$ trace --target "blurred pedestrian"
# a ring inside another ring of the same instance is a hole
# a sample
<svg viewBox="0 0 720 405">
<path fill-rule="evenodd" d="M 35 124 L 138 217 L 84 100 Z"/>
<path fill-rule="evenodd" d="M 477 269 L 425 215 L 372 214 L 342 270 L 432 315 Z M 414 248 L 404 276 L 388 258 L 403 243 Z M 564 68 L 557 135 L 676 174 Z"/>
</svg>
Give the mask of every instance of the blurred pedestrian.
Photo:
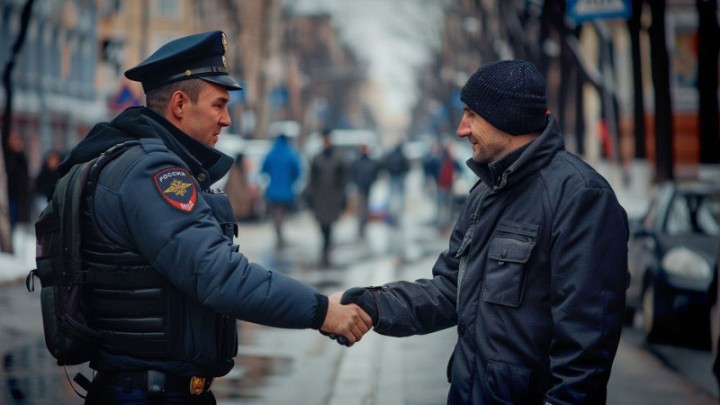
<svg viewBox="0 0 720 405">
<path fill-rule="evenodd" d="M 289 211 L 293 208 L 296 201 L 296 184 L 302 173 L 302 164 L 298 153 L 292 145 L 287 133 L 280 133 L 276 137 L 272 147 L 263 160 L 261 171 L 269 176 L 269 183 L 265 190 L 265 199 L 268 204 L 276 236 L 276 248 L 283 248 L 286 243 L 283 230 L 285 219 Z"/>
<path fill-rule="evenodd" d="M 119 156 L 105 155 L 110 160 L 98 174 L 84 200 L 81 218 L 82 239 L 81 244 L 82 269 L 89 274 L 83 287 L 83 306 L 90 326 L 99 333 L 98 348 L 89 364 L 96 372 L 85 401 L 91 404 L 141 403 L 216 403 L 210 387 L 213 379 L 230 373 L 238 347 L 236 319 L 277 327 L 300 329 L 313 328 L 345 338 L 352 346 L 369 328 L 369 318 L 358 307 L 339 305 L 339 296 L 329 297 L 299 281 L 250 261 L 233 241 L 238 229 L 227 196 L 209 188 L 229 170 L 234 160 L 214 148 L 223 129 L 232 123 L 228 109 L 229 93 L 243 88 L 229 74 L 225 54 L 229 45 L 226 35 L 219 30 L 181 37 L 166 44 L 124 75 L 143 84 L 148 107 L 129 107 L 110 122 L 98 123 L 74 149 L 58 169 L 64 174 L 77 164 L 90 161 L 115 145 L 122 145 Z"/>
<path fill-rule="evenodd" d="M 456 135 L 471 142 L 474 154 L 468 164 L 482 180 L 472 189 L 451 234 L 448 249 L 440 255 L 433 268 L 432 278 L 388 283 L 381 287 L 353 288 L 345 292 L 342 302 L 356 302 L 372 316 L 375 332 L 385 335 L 402 336 L 424 334 L 455 326 L 459 337 L 447 368 L 450 385 L 448 404 L 605 404 L 607 396 L 607 385 L 622 330 L 628 274 L 627 267 L 628 221 L 609 183 L 583 160 L 567 151 L 556 119 L 547 112 L 545 79 L 532 62 L 508 60 L 485 64 L 473 74 L 461 90 L 460 100 L 466 105 Z"/>
<path fill-rule="evenodd" d="M 369 155 L 369 147 L 366 143 L 359 146 L 359 155 L 357 159 L 353 161 L 351 168 L 352 180 L 356 187 L 357 191 L 357 199 L 356 214 L 358 221 L 358 235 L 360 239 L 364 238 L 367 224 L 369 220 L 369 200 L 371 189 L 377 179 L 381 167 L 380 162 Z"/>
<path fill-rule="evenodd" d="M 440 159 L 442 155 L 442 148 L 441 144 L 437 142 L 433 142 L 431 146 L 424 155 L 422 159 L 423 180 L 424 191 L 435 198 L 437 184 L 437 180 L 440 164 Z"/>
<path fill-rule="evenodd" d="M 255 206 L 258 192 L 251 187 L 248 177 L 247 161 L 243 153 L 237 153 L 224 186 L 224 191 L 230 201 L 233 211 L 234 216 L 237 221 L 249 219 L 255 217 Z"/>
<path fill-rule="evenodd" d="M 441 233 L 448 231 L 451 224 L 454 212 L 453 201 L 453 187 L 456 175 L 461 169 L 454 156 L 450 145 L 444 145 L 442 148 L 436 182 L 437 186 L 437 226 Z"/>
<path fill-rule="evenodd" d="M 406 176 L 410 169 L 409 161 L 403 151 L 403 146 L 402 142 L 398 142 L 394 148 L 383 158 L 383 167 L 389 177 L 389 183 L 390 187 L 389 194 L 389 218 L 391 225 L 398 225 L 405 208 L 405 184 Z"/>
<path fill-rule="evenodd" d="M 50 150 L 45 156 L 40 170 L 34 181 L 33 190 L 37 203 L 37 212 L 40 213 L 52 196 L 55 186 L 59 177 L 58 167 L 62 159 L 62 153 L 56 150 Z"/>
<path fill-rule="evenodd" d="M 346 195 L 346 187 L 350 179 L 349 168 L 342 153 L 333 144 L 330 130 L 326 129 L 322 134 L 323 149 L 312 159 L 307 190 L 307 198 L 315 218 L 319 225 L 322 237 L 321 260 L 321 266 L 326 267 L 330 265 L 330 256 L 332 244 L 332 226 L 340 217 L 345 207 Z"/>
<path fill-rule="evenodd" d="M 15 229 L 18 224 L 26 225 L 30 222 L 31 200 L 31 182 L 29 172 L 29 167 L 25 147 L 25 142 L 20 133 L 15 130 L 11 130 L 3 148 L 7 180 L 9 208 L 9 216 L 12 229 Z"/>
</svg>

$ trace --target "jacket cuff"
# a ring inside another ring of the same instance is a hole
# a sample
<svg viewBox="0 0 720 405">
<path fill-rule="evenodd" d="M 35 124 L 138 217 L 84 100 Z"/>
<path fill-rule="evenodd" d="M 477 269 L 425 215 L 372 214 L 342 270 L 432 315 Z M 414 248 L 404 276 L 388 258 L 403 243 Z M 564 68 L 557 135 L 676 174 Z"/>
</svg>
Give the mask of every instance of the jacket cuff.
<svg viewBox="0 0 720 405">
<path fill-rule="evenodd" d="M 318 330 L 321 328 L 327 314 L 329 302 L 329 300 L 327 296 L 317 293 L 316 292 L 317 305 L 314 318 L 311 325 L 311 328 Z"/>
<path fill-rule="evenodd" d="M 356 287 L 346 290 L 341 298 L 341 304 L 345 305 L 348 304 L 353 303 L 357 305 L 367 313 L 372 318 L 373 326 L 377 326 L 379 319 L 379 314 L 378 307 L 372 294 L 368 288 Z"/>
</svg>

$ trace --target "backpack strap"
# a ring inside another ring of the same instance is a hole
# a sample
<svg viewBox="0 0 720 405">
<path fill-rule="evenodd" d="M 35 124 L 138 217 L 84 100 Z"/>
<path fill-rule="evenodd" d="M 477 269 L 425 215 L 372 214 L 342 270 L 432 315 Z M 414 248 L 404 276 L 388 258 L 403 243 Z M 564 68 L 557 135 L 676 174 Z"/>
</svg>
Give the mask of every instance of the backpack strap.
<svg viewBox="0 0 720 405">
<path fill-rule="evenodd" d="M 159 138 L 143 138 L 138 140 L 132 140 L 113 146 L 101 155 L 88 175 L 87 196 L 93 197 L 100 173 L 105 166 L 116 159 L 118 160 L 114 169 L 111 173 L 108 181 L 111 185 L 120 182 L 124 179 L 127 169 L 141 157 L 146 154 L 157 151 L 168 150 Z"/>
</svg>

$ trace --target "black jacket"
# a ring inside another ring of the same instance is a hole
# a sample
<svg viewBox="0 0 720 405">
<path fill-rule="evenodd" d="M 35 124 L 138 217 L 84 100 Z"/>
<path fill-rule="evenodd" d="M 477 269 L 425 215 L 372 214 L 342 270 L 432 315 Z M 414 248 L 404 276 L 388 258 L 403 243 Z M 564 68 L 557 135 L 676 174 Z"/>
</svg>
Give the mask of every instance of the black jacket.
<svg viewBox="0 0 720 405">
<path fill-rule="evenodd" d="M 551 119 L 544 133 L 533 142 L 490 165 L 467 162 L 482 180 L 471 192 L 452 233 L 448 250 L 440 255 L 433 269 L 433 278 L 414 282 L 396 282 L 368 291 L 379 313 L 375 332 L 398 336 L 428 333 L 457 325 L 458 339 L 449 370 L 452 383 L 447 403 L 456 404 L 512 403 L 517 404 L 589 404 L 605 402 L 607 384 L 621 332 L 627 281 L 627 250 L 628 228 L 626 215 L 605 179 L 579 158 L 566 151 L 555 120 Z"/>
</svg>

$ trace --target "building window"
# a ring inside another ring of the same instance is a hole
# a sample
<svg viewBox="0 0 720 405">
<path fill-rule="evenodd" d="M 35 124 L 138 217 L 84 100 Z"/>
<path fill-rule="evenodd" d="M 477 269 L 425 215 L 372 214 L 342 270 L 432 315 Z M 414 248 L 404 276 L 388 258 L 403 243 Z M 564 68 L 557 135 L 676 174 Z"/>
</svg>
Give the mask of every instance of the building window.
<svg viewBox="0 0 720 405">
<path fill-rule="evenodd" d="M 157 17 L 162 18 L 175 19 L 179 17 L 180 13 L 179 7 L 180 8 L 178 0 L 154 0 L 153 15 Z"/>
</svg>

